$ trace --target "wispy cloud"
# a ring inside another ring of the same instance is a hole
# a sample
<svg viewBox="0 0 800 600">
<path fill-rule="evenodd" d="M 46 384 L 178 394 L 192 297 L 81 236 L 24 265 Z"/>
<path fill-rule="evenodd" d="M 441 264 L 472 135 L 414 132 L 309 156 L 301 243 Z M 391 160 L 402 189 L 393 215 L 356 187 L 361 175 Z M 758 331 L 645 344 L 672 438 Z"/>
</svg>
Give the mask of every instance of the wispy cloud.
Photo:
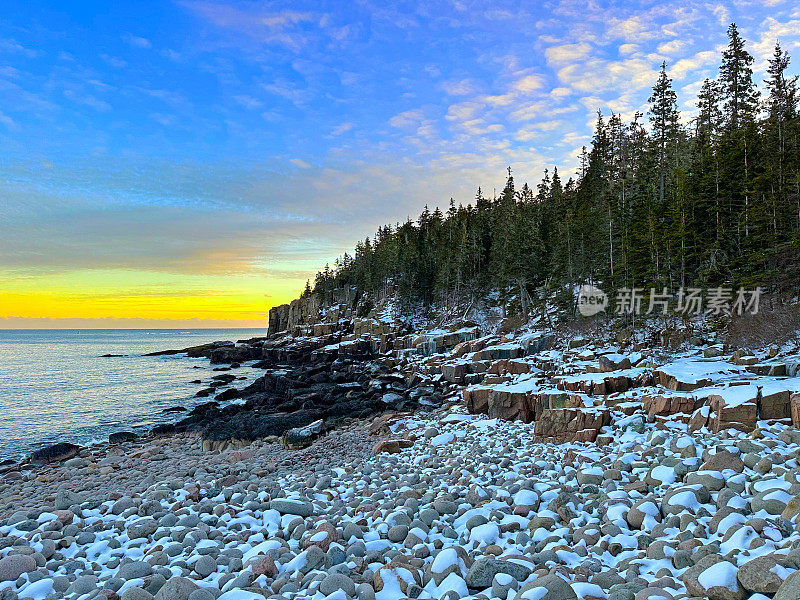
<svg viewBox="0 0 800 600">
<path fill-rule="evenodd" d="M 123 40 L 131 46 L 136 48 L 147 49 L 152 48 L 152 44 L 150 40 L 146 38 L 137 36 L 128 33 L 123 36 Z"/>
<path fill-rule="evenodd" d="M 290 159 L 290 162 L 297 167 L 303 169 L 309 169 L 314 168 L 312 164 L 302 159 L 298 158 Z"/>
<path fill-rule="evenodd" d="M 448 95 L 455 96 L 464 96 L 474 94 L 477 90 L 475 82 L 469 79 L 456 80 L 446 81 L 442 83 L 442 88 Z"/>
<path fill-rule="evenodd" d="M 277 44 L 293 51 L 299 51 L 308 40 L 308 33 L 304 31 L 302 24 L 314 24 L 321 28 L 328 22 L 324 14 L 318 14 L 308 11 L 300 11 L 291 9 L 273 10 L 253 4 L 245 8 L 224 2 L 195 1 L 189 0 L 182 3 L 200 17 L 223 29 L 229 30 L 237 34 L 243 34 L 260 43 L 269 44 Z"/>
<path fill-rule="evenodd" d="M 25 46 L 13 39 L 6 39 L 0 38 L 0 53 L 17 54 L 25 56 L 29 58 L 33 58 L 37 56 L 37 52 L 32 48 Z"/>
<path fill-rule="evenodd" d="M 569 63 L 587 56 L 591 50 L 591 46 L 585 42 L 546 47 L 545 56 L 549 63 L 560 64 Z"/>
<path fill-rule="evenodd" d="M 72 101 L 92 108 L 98 111 L 110 111 L 112 107 L 109 103 L 90 94 L 86 94 L 72 89 L 68 89 L 63 92 L 65 97 Z"/>
<path fill-rule="evenodd" d="M 687 120 L 701 80 L 716 75 L 728 22 L 736 19 L 755 57 L 758 80 L 777 40 L 800 59 L 800 14 L 790 1 L 686 3 L 678 0 L 641 4 L 555 0 L 546 5 L 497 0 L 481 7 L 462 1 L 390 3 L 366 0 L 348 5 L 310 1 L 179 0 L 161 5 L 167 27 L 151 28 L 146 20 L 124 16 L 104 29 L 83 25 L 78 11 L 67 21 L 56 11 L 29 9 L 25 23 L 0 22 L 0 198 L 0 288 L 10 278 L 54 282 L 74 273 L 125 271 L 170 282 L 177 296 L 189 289 L 227 290 L 233 281 L 250 281 L 264 305 L 299 291 L 309 274 L 382 224 L 415 217 L 425 203 L 470 202 L 478 185 L 489 191 L 500 184 L 509 164 L 519 180 L 535 183 L 543 168 L 557 165 L 565 178 L 575 173 L 577 149 L 589 142 L 597 109 L 629 116 L 644 110 L 661 61 L 666 61 Z M 144 298 L 145 282 L 138 281 L 127 293 Z M 216 283 L 208 288 L 196 283 L 203 278 Z M 87 282 L 74 280 L 72 293 Z"/>
<path fill-rule="evenodd" d="M 348 132 L 353 129 L 355 123 L 349 122 L 345 122 L 338 125 L 333 128 L 330 135 L 338 136 Z"/>
<path fill-rule="evenodd" d="M 257 109 L 263 107 L 263 102 L 249 95 L 245 94 L 234 95 L 233 98 L 237 103 L 246 108 L 251 109 Z"/>
</svg>

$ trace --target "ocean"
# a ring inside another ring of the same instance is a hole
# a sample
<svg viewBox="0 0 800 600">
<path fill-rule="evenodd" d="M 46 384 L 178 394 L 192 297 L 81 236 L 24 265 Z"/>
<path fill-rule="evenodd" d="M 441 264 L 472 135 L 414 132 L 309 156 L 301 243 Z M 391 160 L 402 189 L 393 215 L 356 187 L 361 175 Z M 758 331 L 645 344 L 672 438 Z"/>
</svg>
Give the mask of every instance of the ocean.
<svg viewBox="0 0 800 600">
<path fill-rule="evenodd" d="M 237 340 L 266 335 L 263 329 L 133 330 L 0 330 L 0 459 L 19 459 L 40 447 L 62 441 L 84 444 L 107 440 L 109 433 L 122 430 L 143 431 L 155 424 L 180 419 L 183 413 L 164 413 L 163 410 L 178 405 L 189 409 L 212 398 L 194 398 L 195 392 L 205 386 L 189 383 L 200 378 L 206 385 L 213 374 L 208 359 L 189 359 L 185 355 L 146 357 L 141 355 L 161 350 L 178 349 L 219 340 Z M 262 372 L 245 366 L 232 372 L 249 380 L 236 383 L 241 388 Z M 103 358 L 104 354 L 125 355 Z"/>
</svg>

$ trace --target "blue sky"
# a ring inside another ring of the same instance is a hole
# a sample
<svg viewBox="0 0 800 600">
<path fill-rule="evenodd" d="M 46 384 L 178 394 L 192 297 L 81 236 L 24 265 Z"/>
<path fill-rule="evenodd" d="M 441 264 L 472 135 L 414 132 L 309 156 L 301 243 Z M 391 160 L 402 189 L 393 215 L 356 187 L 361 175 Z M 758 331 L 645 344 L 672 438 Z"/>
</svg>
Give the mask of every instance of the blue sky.
<svg viewBox="0 0 800 600">
<path fill-rule="evenodd" d="M 100 297 L 163 298 L 170 292 L 186 298 L 184 310 L 159 311 L 143 300 L 133 312 L 109 303 L 102 322 L 254 324 L 269 305 L 290 299 L 312 273 L 382 224 L 416 216 L 424 204 L 469 203 L 478 185 L 489 191 L 502 186 L 505 166 L 511 165 L 518 179 L 536 183 L 544 167 L 558 166 L 564 176 L 574 173 L 578 149 L 588 142 L 595 113 L 643 111 L 660 62 L 666 60 L 688 120 L 701 79 L 715 76 L 728 22 L 736 20 L 761 71 L 777 39 L 800 61 L 800 10 L 787 1 L 710 3 L 557 1 L 551 2 L 237 2 L 233 1 L 79 2 L 31 0 L 4 5 L 0 23 L 0 286 L 0 315 L 0 327 L 69 323 L 68 319 L 90 319 Z M 196 300 L 207 304 L 225 295 L 224 310 L 198 318 Z M 25 297 L 53 289 L 52 302 L 26 301 Z M 241 312 L 229 313 L 235 298 L 248 296 Z M 74 309 L 58 312 L 59 298 Z"/>
</svg>

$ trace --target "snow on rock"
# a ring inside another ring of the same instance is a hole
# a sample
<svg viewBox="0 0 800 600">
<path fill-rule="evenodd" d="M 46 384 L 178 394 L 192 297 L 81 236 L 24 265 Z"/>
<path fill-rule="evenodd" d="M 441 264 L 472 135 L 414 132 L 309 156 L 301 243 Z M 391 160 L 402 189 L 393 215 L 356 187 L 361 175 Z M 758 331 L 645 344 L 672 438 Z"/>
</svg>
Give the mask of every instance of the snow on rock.
<svg viewBox="0 0 800 600">
<path fill-rule="evenodd" d="M 73 499 L 67 515 L 49 506 L 0 519 L 0 586 L 21 597 L 51 599 L 150 594 L 161 600 L 209 588 L 223 600 L 250 600 L 267 597 L 325 600 L 428 598 L 488 598 L 492 600 L 669 599 L 693 596 L 721 600 L 799 597 L 777 590 L 797 585 L 800 551 L 797 431 L 784 419 L 757 419 L 752 430 L 714 429 L 717 408 L 745 408 L 760 385 L 764 396 L 796 389 L 796 379 L 761 376 L 718 358 L 672 356 L 653 368 L 650 355 L 626 357 L 633 367 L 597 374 L 597 356 L 607 357 L 603 364 L 624 365 L 625 353 L 617 347 L 585 344 L 577 351 L 552 348 L 522 356 L 542 340 L 534 336 L 525 344 L 495 336 L 469 349 L 471 334 L 443 331 L 424 338 L 426 352 L 465 343 L 458 358 L 478 384 L 499 405 L 475 415 L 456 405 L 392 415 L 384 432 L 405 443 L 398 453 L 373 454 L 363 421 L 357 425 L 367 442 L 365 452 L 347 461 L 332 452 L 310 466 L 278 468 L 267 451 L 228 461 L 224 453 L 206 453 L 177 480 L 153 480 L 137 495 Z M 665 386 L 699 404 L 715 394 L 722 400 L 678 416 L 646 412 L 642 396 L 666 393 Z M 535 424 L 500 418 L 506 401 L 521 409 Z M 587 382 L 610 387 L 602 393 L 563 389 Z M 316 443 L 323 449 L 338 435 L 334 430 Z M 430 367 L 422 351 L 408 362 Z M 534 435 L 543 422 L 553 426 L 544 437 Z M 508 361 L 489 373 L 494 360 Z M 437 353 L 436 362 L 453 358 Z"/>
</svg>

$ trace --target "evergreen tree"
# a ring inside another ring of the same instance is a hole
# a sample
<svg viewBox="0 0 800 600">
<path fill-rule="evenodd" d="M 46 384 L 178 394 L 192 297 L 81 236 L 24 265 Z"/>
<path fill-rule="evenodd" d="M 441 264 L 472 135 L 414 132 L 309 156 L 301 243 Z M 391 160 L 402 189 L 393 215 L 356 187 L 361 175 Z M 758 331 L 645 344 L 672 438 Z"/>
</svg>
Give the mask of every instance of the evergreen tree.
<svg viewBox="0 0 800 600">
<path fill-rule="evenodd" d="M 739 34 L 738 29 L 735 23 L 731 23 L 728 29 L 729 44 L 723 54 L 719 80 L 720 90 L 723 100 L 723 113 L 725 117 L 727 126 L 735 130 L 741 126 L 742 122 L 754 118 L 758 105 L 758 93 L 752 78 L 753 73 L 752 66 L 754 59 L 745 48 L 745 41 Z"/>
<path fill-rule="evenodd" d="M 650 105 L 650 121 L 652 126 L 653 138 L 656 145 L 659 168 L 659 194 L 662 201 L 664 197 L 665 164 L 667 160 L 668 148 L 676 142 L 678 135 L 679 113 L 677 107 L 677 95 L 672 87 L 672 79 L 667 76 L 666 69 L 666 63 L 662 62 L 658 79 L 653 89 L 653 93 L 649 99 Z"/>
<path fill-rule="evenodd" d="M 649 98 L 649 120 L 637 113 L 626 123 L 618 113 L 606 118 L 599 111 L 591 145 L 581 149 L 578 176 L 563 184 L 557 167 L 548 167 L 533 190 L 526 182 L 518 186 L 509 168 L 501 194 L 492 201 L 478 188 L 474 204 L 463 207 L 450 198 L 446 211 L 426 206 L 416 221 L 379 228 L 374 236 L 357 243 L 354 257 L 347 254 L 316 275 L 313 291 L 328 301 L 337 287 L 351 285 L 370 293 L 394 286 L 403 298 L 427 303 L 459 297 L 475 299 L 493 288 L 505 299 L 515 299 L 523 313 L 532 314 L 536 290 L 542 286 L 552 291 L 591 281 L 611 291 L 618 286 L 641 287 L 724 285 L 759 285 L 780 291 L 795 291 L 800 283 L 800 116 L 798 112 L 797 75 L 792 75 L 789 57 L 778 44 L 768 66 L 763 105 L 753 80 L 753 61 L 735 25 L 731 23 L 717 81 L 704 80 L 697 99 L 697 115 L 690 127 L 681 127 L 676 94 L 663 62 Z"/>
</svg>

